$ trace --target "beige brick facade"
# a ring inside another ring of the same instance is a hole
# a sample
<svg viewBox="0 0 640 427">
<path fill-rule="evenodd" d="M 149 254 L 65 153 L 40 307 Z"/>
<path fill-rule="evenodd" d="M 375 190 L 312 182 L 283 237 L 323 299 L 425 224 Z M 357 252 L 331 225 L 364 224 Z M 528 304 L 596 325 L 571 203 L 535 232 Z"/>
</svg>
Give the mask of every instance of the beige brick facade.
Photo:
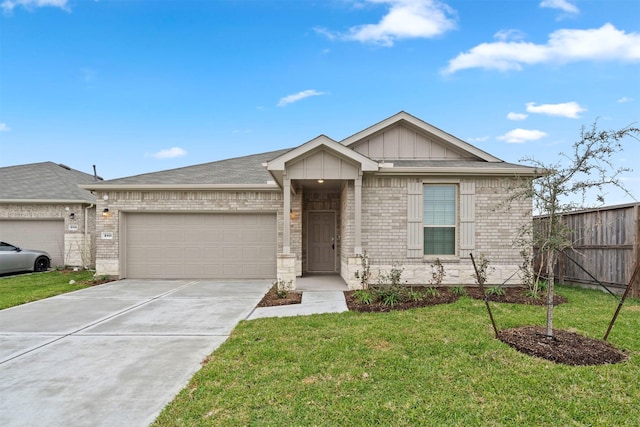
<svg viewBox="0 0 640 427">
<path fill-rule="evenodd" d="M 283 207 L 282 192 L 266 191 L 177 191 L 106 191 L 98 192 L 96 233 L 97 237 L 96 270 L 97 275 L 110 275 L 119 276 L 121 265 L 120 242 L 121 234 L 121 214 L 129 212 L 199 212 L 203 213 L 256 212 L 276 212 L 278 233 L 277 237 L 278 253 L 282 252 Z M 301 259 L 301 243 L 291 246 L 297 260 Z M 301 215 L 299 220 L 291 222 L 297 230 L 301 230 Z M 102 233 L 111 233 L 109 239 L 102 239 Z M 299 241 L 300 231 L 291 234 Z M 107 215 L 102 214 L 105 208 L 109 210 Z"/>
<path fill-rule="evenodd" d="M 337 269 L 351 288 L 360 286 L 354 272 L 361 268 L 359 259 L 354 252 L 354 181 L 345 179 L 340 191 L 324 193 L 301 187 L 292 195 L 290 216 L 291 224 L 291 256 L 281 254 L 283 246 L 283 196 L 279 191 L 110 191 L 98 193 L 96 233 L 98 238 L 96 257 L 97 275 L 120 275 L 120 213 L 132 212 L 277 212 L 278 242 L 278 272 L 288 281 L 303 274 L 305 261 L 306 217 L 311 210 L 327 210 L 336 212 Z M 362 195 L 362 247 L 368 254 L 374 279 L 378 273 L 387 274 L 394 262 L 404 267 L 403 280 L 408 284 L 429 284 L 434 257 L 409 258 L 407 247 L 407 183 L 417 177 L 380 177 L 372 176 L 363 178 Z M 512 203 L 509 210 L 505 207 L 509 186 L 513 184 L 510 180 L 467 177 L 458 179 L 460 185 L 472 183 L 475 188 L 475 248 L 472 253 L 478 258 L 482 253 L 492 263 L 488 282 L 499 284 L 507 280 L 516 271 L 521 260 L 513 242 L 518 230 L 531 221 L 531 207 L 529 203 Z M 473 269 L 468 252 L 459 252 L 454 256 L 441 258 L 446 274 L 444 284 L 474 284 Z M 102 232 L 112 233 L 112 239 L 101 239 Z M 107 217 L 101 214 L 106 207 L 109 211 Z M 507 282 L 512 283 L 518 280 L 517 275 Z"/>
<path fill-rule="evenodd" d="M 63 261 L 64 265 L 92 268 L 95 264 L 95 211 L 95 206 L 78 203 L 16 203 L 6 204 L 2 203 L 0 207 L 0 218 L 16 220 L 64 220 L 64 240 Z"/>
<path fill-rule="evenodd" d="M 464 177 L 459 179 L 459 185 L 473 183 L 475 187 L 475 248 L 471 251 L 461 251 L 459 231 L 457 239 L 458 254 L 440 258 L 445 267 L 446 276 L 443 283 L 452 285 L 465 284 L 474 284 L 474 271 L 469 254 L 473 252 L 476 259 L 482 254 L 490 261 L 489 284 L 518 283 L 518 266 L 521 262 L 519 251 L 513 244 L 519 230 L 532 222 L 531 203 L 526 201 L 508 203 L 509 190 L 516 181 L 512 179 Z M 402 280 L 408 284 L 429 284 L 435 257 L 408 258 L 407 253 L 407 181 L 416 177 L 395 177 L 391 178 L 372 177 L 363 179 L 362 206 L 362 242 L 369 258 L 374 283 L 378 274 L 388 274 L 393 264 L 398 262 L 404 269 Z M 358 287 L 359 283 L 354 274 L 361 268 L 360 261 L 349 244 L 352 225 L 348 220 L 341 224 L 343 243 L 341 262 L 341 275 L 352 289 Z M 353 218 L 353 186 L 351 182 L 342 193 L 341 204 L 343 218 Z M 428 182 L 430 178 L 425 176 L 423 181 Z"/>
</svg>

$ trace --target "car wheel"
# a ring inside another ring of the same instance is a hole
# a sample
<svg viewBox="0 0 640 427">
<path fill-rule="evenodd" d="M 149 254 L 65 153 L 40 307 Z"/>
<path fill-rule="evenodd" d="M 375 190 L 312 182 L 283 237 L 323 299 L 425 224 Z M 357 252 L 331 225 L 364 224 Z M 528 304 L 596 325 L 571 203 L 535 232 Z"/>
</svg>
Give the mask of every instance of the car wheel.
<svg viewBox="0 0 640 427">
<path fill-rule="evenodd" d="M 40 257 L 36 259 L 34 266 L 34 271 L 39 272 L 46 271 L 49 267 L 49 259 L 45 257 Z"/>
</svg>

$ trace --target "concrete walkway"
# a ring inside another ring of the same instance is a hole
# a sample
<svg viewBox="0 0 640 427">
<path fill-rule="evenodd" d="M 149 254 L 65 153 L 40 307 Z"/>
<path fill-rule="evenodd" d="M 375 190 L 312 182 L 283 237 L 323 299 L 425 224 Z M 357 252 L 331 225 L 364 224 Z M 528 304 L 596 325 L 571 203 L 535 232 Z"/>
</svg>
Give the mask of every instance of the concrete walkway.
<svg viewBox="0 0 640 427">
<path fill-rule="evenodd" d="M 257 308 L 249 315 L 248 320 L 269 317 L 283 317 L 305 315 L 328 313 L 340 313 L 348 310 L 343 292 L 347 290 L 347 286 L 339 275 L 310 275 L 296 279 L 296 283 L 297 290 L 302 292 L 302 299 L 301 304 L 294 304 L 282 306 Z"/>
</svg>

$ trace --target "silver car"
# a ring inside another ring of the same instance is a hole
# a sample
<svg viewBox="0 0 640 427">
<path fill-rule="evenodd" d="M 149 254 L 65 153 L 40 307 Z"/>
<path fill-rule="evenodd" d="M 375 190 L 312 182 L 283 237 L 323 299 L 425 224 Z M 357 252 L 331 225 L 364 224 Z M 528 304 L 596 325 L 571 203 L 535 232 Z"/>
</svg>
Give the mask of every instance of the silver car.
<svg viewBox="0 0 640 427">
<path fill-rule="evenodd" d="M 0 242 L 0 274 L 25 271 L 46 271 L 50 266 L 51 258 L 47 252 L 37 250 L 23 249 L 5 242 Z"/>
</svg>

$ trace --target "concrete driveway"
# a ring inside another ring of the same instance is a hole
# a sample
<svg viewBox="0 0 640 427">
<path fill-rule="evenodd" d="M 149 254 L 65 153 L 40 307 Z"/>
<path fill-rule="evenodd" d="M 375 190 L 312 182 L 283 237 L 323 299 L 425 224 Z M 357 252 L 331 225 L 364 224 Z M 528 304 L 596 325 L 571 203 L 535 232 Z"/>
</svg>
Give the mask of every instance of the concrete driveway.
<svg viewBox="0 0 640 427">
<path fill-rule="evenodd" d="M 271 281 L 149 280 L 122 280 L 0 311 L 0 426 L 146 426 L 154 420 L 165 405 L 185 386 L 204 358 L 224 342 L 237 323 L 248 316 L 271 285 Z"/>
</svg>

